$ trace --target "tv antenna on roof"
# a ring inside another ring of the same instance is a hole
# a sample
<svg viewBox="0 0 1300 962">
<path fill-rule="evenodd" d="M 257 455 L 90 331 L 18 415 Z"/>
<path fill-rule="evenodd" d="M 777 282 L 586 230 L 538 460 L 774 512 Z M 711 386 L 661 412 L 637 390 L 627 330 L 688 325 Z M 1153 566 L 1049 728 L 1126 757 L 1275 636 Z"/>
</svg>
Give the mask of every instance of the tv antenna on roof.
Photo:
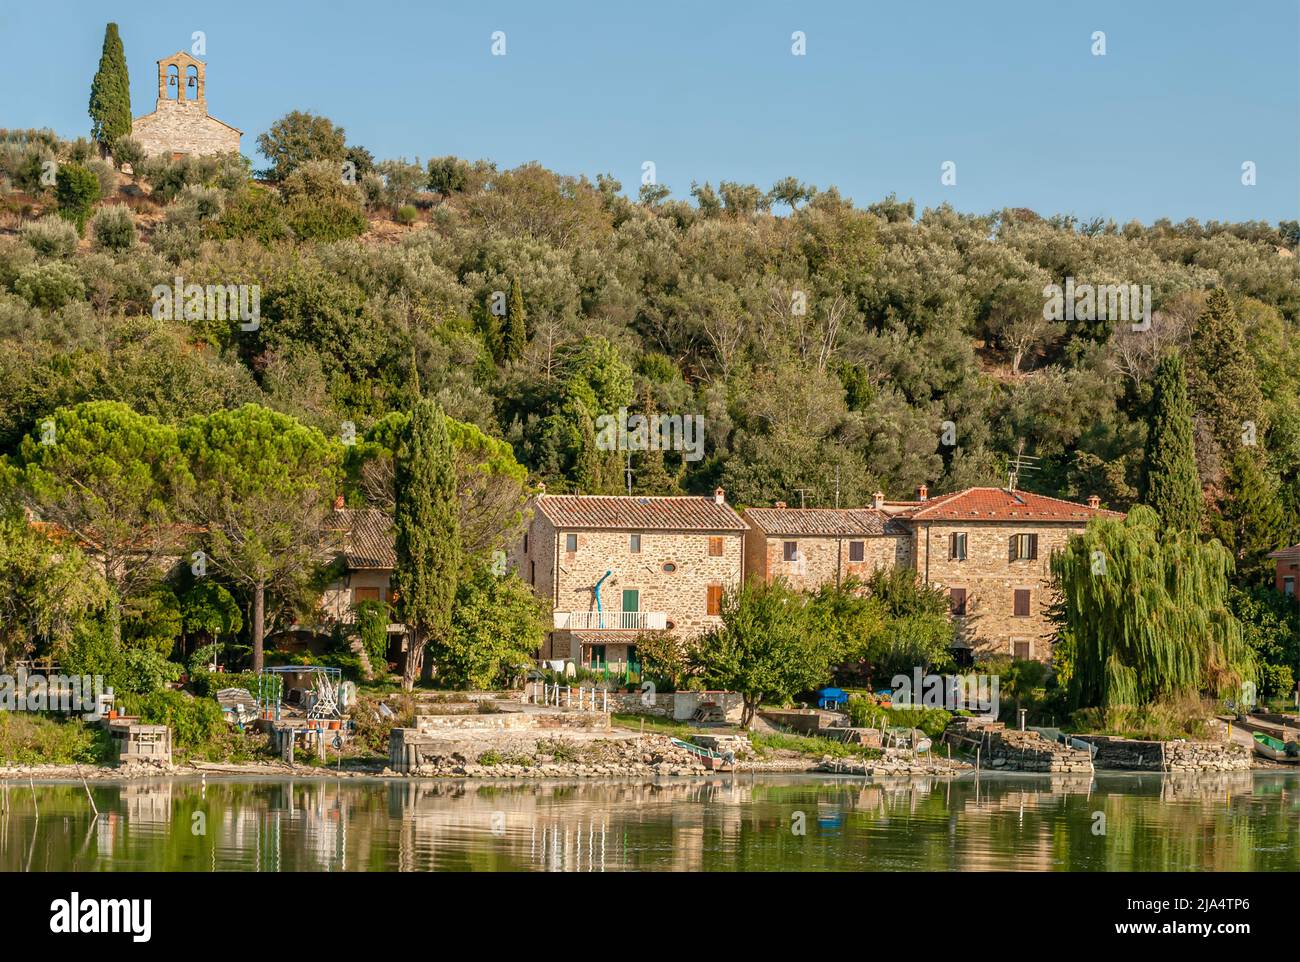
<svg viewBox="0 0 1300 962">
<path fill-rule="evenodd" d="M 1040 457 L 1023 455 L 1024 445 L 1024 439 L 1019 439 L 1017 446 L 1016 454 L 1008 460 L 1008 491 L 1014 492 L 1017 488 L 1019 477 L 1022 472 L 1029 472 L 1039 470 L 1038 462 Z"/>
</svg>

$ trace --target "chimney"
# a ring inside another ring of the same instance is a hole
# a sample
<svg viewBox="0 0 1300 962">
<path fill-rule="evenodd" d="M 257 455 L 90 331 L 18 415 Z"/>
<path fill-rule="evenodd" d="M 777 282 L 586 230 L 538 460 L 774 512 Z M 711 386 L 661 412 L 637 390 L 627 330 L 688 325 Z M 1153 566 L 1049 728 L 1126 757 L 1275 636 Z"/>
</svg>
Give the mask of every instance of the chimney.
<svg viewBox="0 0 1300 962">
<path fill-rule="evenodd" d="M 725 488 L 719 487 L 715 489 L 714 495 L 715 503 L 719 505 L 725 505 Z"/>
<path fill-rule="evenodd" d="M 1100 498 L 1096 495 L 1090 495 L 1087 499 L 1087 504 L 1089 508 L 1095 510 L 1100 508 Z"/>
<path fill-rule="evenodd" d="M 334 510 L 340 510 L 344 508 L 345 502 L 344 496 L 339 495 L 334 498 Z"/>
<path fill-rule="evenodd" d="M 876 491 L 873 496 L 873 501 L 872 505 L 874 509 L 879 510 L 883 509 L 885 501 L 884 493 L 880 491 Z"/>
<path fill-rule="evenodd" d="M 916 500 L 920 502 L 924 502 L 928 500 L 928 486 L 925 484 L 920 484 L 916 489 Z"/>
<path fill-rule="evenodd" d="M 775 508 L 780 509 L 785 509 L 787 506 L 786 502 L 782 501 L 777 501 L 774 505 Z"/>
</svg>

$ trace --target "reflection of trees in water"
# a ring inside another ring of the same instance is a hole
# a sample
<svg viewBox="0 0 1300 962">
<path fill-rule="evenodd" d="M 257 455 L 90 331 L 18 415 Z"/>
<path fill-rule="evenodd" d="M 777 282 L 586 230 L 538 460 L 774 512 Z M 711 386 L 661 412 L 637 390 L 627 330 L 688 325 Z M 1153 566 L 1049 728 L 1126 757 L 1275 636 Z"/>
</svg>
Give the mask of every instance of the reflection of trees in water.
<svg viewBox="0 0 1300 962">
<path fill-rule="evenodd" d="M 609 781 L 496 783 L 440 780 L 155 781 L 92 785 L 98 818 L 81 784 L 36 785 L 39 820 L 27 785 L 0 782 L 0 870 L 100 870 L 111 867 L 160 870 L 460 870 L 613 871 L 627 869 L 723 870 L 1000 869 L 1158 870 L 1173 869 L 1264 870 L 1300 868 L 1300 775 L 1159 775 L 1037 776 L 871 781 L 853 777 L 764 779 L 747 773 L 698 779 L 654 782 Z M 195 814 L 206 818 L 206 834 L 194 834 Z M 1105 815 L 1105 835 L 1094 834 L 1097 812 Z"/>
</svg>

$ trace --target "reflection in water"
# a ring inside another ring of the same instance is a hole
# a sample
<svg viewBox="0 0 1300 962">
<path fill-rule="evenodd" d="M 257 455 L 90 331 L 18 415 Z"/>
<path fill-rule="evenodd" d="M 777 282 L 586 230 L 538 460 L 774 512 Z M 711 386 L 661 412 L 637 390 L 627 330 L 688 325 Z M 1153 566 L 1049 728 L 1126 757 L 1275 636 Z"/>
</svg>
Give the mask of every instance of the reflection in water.
<svg viewBox="0 0 1300 962">
<path fill-rule="evenodd" d="M 94 806 L 83 785 L 0 783 L 0 870 L 345 871 L 894 870 L 1295 870 L 1300 867 L 1300 774 L 1084 775 L 872 781 L 849 777 L 727 775 L 674 782 L 459 782 L 435 780 L 160 780 L 91 785 Z"/>
</svg>

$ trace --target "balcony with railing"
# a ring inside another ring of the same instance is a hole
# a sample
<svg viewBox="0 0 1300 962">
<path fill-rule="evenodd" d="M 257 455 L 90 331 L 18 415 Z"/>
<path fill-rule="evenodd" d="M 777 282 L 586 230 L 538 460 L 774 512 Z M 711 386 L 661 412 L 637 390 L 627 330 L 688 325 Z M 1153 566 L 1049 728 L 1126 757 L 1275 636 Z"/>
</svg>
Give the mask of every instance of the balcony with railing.
<svg viewBox="0 0 1300 962">
<path fill-rule="evenodd" d="M 590 610 L 577 612 L 554 611 L 554 628 L 559 629 L 588 631 L 592 630 L 636 631 L 665 630 L 667 623 L 666 612 L 630 611 L 598 611 Z"/>
</svg>

